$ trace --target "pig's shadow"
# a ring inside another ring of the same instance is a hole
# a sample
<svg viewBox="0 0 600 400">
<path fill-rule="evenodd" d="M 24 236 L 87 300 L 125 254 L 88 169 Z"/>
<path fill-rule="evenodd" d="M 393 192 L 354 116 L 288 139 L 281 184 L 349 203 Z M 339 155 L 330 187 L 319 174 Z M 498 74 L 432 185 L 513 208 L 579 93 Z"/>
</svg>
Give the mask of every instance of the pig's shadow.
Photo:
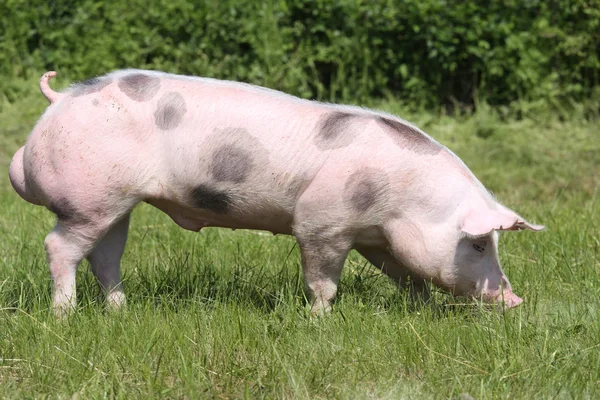
<svg viewBox="0 0 600 400">
<path fill-rule="evenodd" d="M 132 305 L 150 303 L 157 307 L 179 309 L 195 304 L 200 304 L 204 307 L 211 307 L 218 303 L 223 304 L 236 304 L 257 309 L 267 314 L 281 307 L 304 309 L 308 303 L 299 259 L 290 258 L 276 269 L 242 263 L 232 268 L 224 268 L 211 262 L 193 261 L 186 259 L 172 259 L 167 263 L 144 268 L 127 269 L 124 274 L 124 285 L 128 303 Z M 434 318 L 443 318 L 447 315 L 465 311 L 472 314 L 475 304 L 454 304 L 458 302 L 447 295 L 437 292 L 427 303 L 411 298 L 407 291 L 400 290 L 386 277 L 365 261 L 363 268 L 344 273 L 340 282 L 337 301 L 344 301 L 345 305 L 351 308 L 365 306 L 378 312 L 416 312 L 425 311 Z M 83 306 L 103 303 L 103 295 L 95 279 L 88 268 L 83 268 L 78 277 L 78 305 Z"/>
<path fill-rule="evenodd" d="M 276 268 L 265 268 L 259 265 L 241 264 L 232 268 L 226 268 L 215 263 L 191 260 L 186 256 L 181 258 L 172 258 L 162 264 L 130 266 L 124 270 L 123 278 L 126 297 L 131 306 L 150 304 L 156 307 L 180 309 L 196 304 L 206 307 L 211 307 L 216 304 L 237 304 L 257 309 L 267 314 L 281 307 L 292 308 L 300 310 L 308 305 L 299 258 L 291 257 Z M 365 307 L 376 312 L 413 312 L 426 311 L 434 318 L 443 318 L 450 314 L 466 311 L 471 314 L 475 308 L 474 304 L 458 304 L 449 296 L 438 293 L 426 304 L 415 301 L 405 292 L 397 289 L 389 279 L 378 272 L 365 261 L 364 267 L 354 271 L 348 265 L 339 285 L 337 308 L 341 300 L 347 308 Z M 21 275 L 3 287 L 3 303 L 7 312 L 18 308 L 28 312 L 51 306 L 51 283 L 46 264 L 34 267 L 37 272 L 31 276 L 23 270 Z M 77 271 L 77 308 L 93 308 L 104 307 L 104 295 L 85 261 Z"/>
<path fill-rule="evenodd" d="M 213 263 L 190 262 L 186 260 L 172 260 L 173 262 L 142 268 L 126 269 L 123 274 L 123 284 L 128 303 L 133 306 L 144 303 L 150 303 L 157 307 L 182 308 L 194 304 L 201 304 L 209 307 L 217 303 L 239 303 L 269 312 L 283 304 L 292 301 L 301 305 L 305 303 L 305 296 L 302 278 L 299 268 L 292 265 L 284 265 L 277 271 L 254 265 L 244 265 L 231 268 L 221 268 Z M 103 302 L 103 293 L 89 268 L 82 268 L 84 271 L 78 275 L 78 305 L 85 306 Z"/>
</svg>

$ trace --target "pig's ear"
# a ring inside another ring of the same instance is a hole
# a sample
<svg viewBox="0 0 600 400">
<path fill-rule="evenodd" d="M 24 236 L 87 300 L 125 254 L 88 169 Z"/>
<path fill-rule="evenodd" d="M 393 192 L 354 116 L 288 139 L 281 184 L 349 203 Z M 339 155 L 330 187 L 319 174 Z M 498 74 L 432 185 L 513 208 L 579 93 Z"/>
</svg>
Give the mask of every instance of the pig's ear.
<svg viewBox="0 0 600 400">
<path fill-rule="evenodd" d="M 486 210 L 482 212 L 472 212 L 467 215 L 462 225 L 461 230 L 469 236 L 478 237 L 487 235 L 494 230 L 501 231 L 515 231 L 527 229 L 535 231 L 539 231 L 546 228 L 542 225 L 537 225 L 531 224 L 511 210 L 499 205 L 496 210 Z"/>
</svg>

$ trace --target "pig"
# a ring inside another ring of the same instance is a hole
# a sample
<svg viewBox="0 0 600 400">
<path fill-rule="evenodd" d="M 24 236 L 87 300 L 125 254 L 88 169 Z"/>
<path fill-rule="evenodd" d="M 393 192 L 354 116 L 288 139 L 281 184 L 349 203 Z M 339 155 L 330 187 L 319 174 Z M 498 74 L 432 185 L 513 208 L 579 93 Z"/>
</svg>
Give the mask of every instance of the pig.
<svg viewBox="0 0 600 400">
<path fill-rule="evenodd" d="M 263 230 L 295 236 L 299 247 L 304 278 L 314 314 L 330 311 L 346 256 L 353 248 L 399 285 L 426 299 L 429 281 L 454 295 L 475 297 L 507 307 L 518 306 L 523 300 L 514 293 L 498 258 L 498 231 L 543 230 L 542 225 L 533 225 L 496 200 L 456 155 L 412 124 L 393 115 L 358 107 L 327 104 L 303 99 L 250 84 L 128 68 L 71 85 L 65 92 L 56 92 L 48 86 L 56 71 L 44 73 L 39 86 L 50 104 L 12 160 L 8 174 L 16 192 L 28 202 L 46 207 L 57 216 L 57 223 L 44 242 L 53 284 L 53 308 L 59 316 L 75 306 L 76 267 L 86 257 L 112 308 L 126 304 L 120 276 L 120 262 L 126 242 L 131 211 L 139 202 L 146 202 L 168 214 L 182 228 L 198 232 L 205 227 Z"/>
</svg>

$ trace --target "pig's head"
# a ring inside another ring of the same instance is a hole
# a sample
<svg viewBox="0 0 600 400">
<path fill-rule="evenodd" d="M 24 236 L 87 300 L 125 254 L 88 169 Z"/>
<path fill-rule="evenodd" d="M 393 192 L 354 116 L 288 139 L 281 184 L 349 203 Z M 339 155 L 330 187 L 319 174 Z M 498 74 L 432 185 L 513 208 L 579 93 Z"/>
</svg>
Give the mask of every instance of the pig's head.
<svg viewBox="0 0 600 400">
<path fill-rule="evenodd" d="M 452 288 L 453 293 L 463 296 L 472 296 L 480 298 L 487 302 L 502 302 L 508 307 L 515 307 L 522 303 L 522 299 L 513 293 L 511 285 L 502 270 L 498 255 L 498 231 L 515 231 L 527 229 L 537 231 L 544 230 L 544 226 L 530 224 L 511 210 L 499 204 L 495 204 L 493 208 L 487 207 L 480 207 L 470 210 L 465 214 L 460 227 L 460 232 L 453 261 L 456 281 Z"/>
</svg>

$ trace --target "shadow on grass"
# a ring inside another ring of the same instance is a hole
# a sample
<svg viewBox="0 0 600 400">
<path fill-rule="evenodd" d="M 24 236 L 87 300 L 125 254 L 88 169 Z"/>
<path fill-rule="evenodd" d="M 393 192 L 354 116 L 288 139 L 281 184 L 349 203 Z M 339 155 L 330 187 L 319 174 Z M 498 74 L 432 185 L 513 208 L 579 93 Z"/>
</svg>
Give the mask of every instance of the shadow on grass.
<svg viewBox="0 0 600 400">
<path fill-rule="evenodd" d="M 298 261 L 284 262 L 280 265 L 270 265 L 266 266 L 239 261 L 236 265 L 221 265 L 196 259 L 188 254 L 174 257 L 151 266 L 135 266 L 125 271 L 123 280 L 128 303 L 132 305 L 149 305 L 174 311 L 196 305 L 209 308 L 217 304 L 235 304 L 241 307 L 250 307 L 264 313 L 270 313 L 281 307 L 302 309 L 308 306 L 301 269 Z M 348 266 L 340 282 L 337 301 L 333 308 L 364 309 L 374 313 L 393 313 L 401 315 L 425 313 L 432 318 L 446 318 L 452 315 L 474 316 L 491 309 L 471 300 L 454 298 L 433 288 L 432 297 L 426 302 L 412 298 L 407 291 L 396 287 L 391 281 L 365 262 L 357 271 Z M 0 300 L 5 311 L 10 312 L 17 308 L 27 312 L 49 310 L 51 306 L 51 281 L 45 266 L 35 265 L 32 271 L 15 271 L 14 275 L 3 283 L 0 293 Z M 77 308 L 105 308 L 103 293 L 86 263 L 82 263 L 77 274 Z"/>
</svg>

